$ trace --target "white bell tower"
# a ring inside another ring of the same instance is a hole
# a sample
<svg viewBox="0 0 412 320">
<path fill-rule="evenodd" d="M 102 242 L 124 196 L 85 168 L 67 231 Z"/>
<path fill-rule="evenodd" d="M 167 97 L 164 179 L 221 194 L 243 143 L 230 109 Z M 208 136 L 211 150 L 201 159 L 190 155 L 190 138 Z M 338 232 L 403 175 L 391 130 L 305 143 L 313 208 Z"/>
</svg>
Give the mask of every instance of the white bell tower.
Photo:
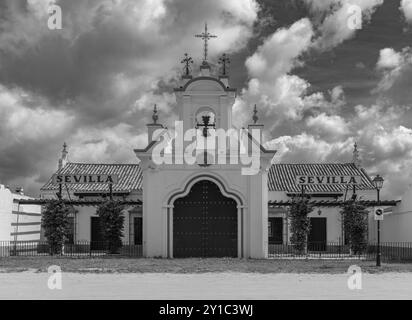
<svg viewBox="0 0 412 320">
<path fill-rule="evenodd" d="M 208 41 L 216 37 L 208 32 L 206 23 L 204 33 L 195 36 L 204 40 L 204 54 L 202 63 L 200 67 L 200 74 L 196 77 L 191 76 L 190 65 L 194 61 L 189 57 L 187 53 L 182 61 L 185 65 L 185 71 L 181 81 L 180 87 L 175 90 L 179 113 L 179 120 L 184 121 L 184 131 L 195 127 L 203 121 L 202 116 L 210 116 L 210 123 L 214 124 L 216 129 L 220 128 L 227 130 L 232 128 L 232 107 L 235 101 L 236 95 L 236 89 L 230 87 L 227 71 L 230 60 L 225 54 L 218 60 L 221 67 L 218 77 L 211 74 L 211 68 L 208 59 Z"/>
</svg>

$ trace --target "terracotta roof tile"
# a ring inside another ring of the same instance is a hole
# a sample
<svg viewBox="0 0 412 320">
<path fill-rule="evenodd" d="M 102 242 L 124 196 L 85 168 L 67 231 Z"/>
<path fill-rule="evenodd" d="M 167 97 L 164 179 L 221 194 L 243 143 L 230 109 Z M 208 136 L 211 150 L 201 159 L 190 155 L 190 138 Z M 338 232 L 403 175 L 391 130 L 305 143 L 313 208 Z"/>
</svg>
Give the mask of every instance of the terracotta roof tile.
<svg viewBox="0 0 412 320">
<path fill-rule="evenodd" d="M 369 190 L 374 189 L 371 179 L 363 168 L 359 168 L 353 163 L 337 163 L 333 164 L 273 164 L 269 170 L 268 179 L 268 183 L 269 191 L 284 191 L 290 193 L 301 193 L 301 187 L 296 184 L 296 176 L 301 175 L 323 175 L 327 176 L 340 175 L 345 175 L 349 176 L 354 175 L 358 175 L 362 177 L 362 184 L 357 186 L 357 190 Z M 345 186 L 341 185 L 313 185 L 304 187 L 307 193 L 339 193 L 345 191 Z"/>
<path fill-rule="evenodd" d="M 113 184 L 113 192 L 128 192 L 142 189 L 142 173 L 139 164 L 95 164 L 73 163 L 69 163 L 57 173 L 62 174 L 117 174 L 119 178 L 118 184 Z M 108 191 L 108 186 L 105 184 L 72 184 L 68 185 L 69 189 L 77 192 Z M 42 190 L 58 190 L 58 185 L 53 183 L 52 178 L 40 189 Z"/>
<path fill-rule="evenodd" d="M 370 178 L 364 169 L 356 167 L 354 163 L 337 163 L 335 164 L 273 164 L 269 171 L 268 178 L 268 185 L 269 191 L 282 191 L 290 193 L 297 193 L 301 192 L 301 187 L 295 183 L 296 175 L 362 175 L 362 184 L 356 188 L 364 191 L 374 189 Z M 95 164 L 69 163 L 58 173 L 63 174 L 117 174 L 119 177 L 119 182 L 113 185 L 113 192 L 128 192 L 138 190 L 142 190 L 142 172 L 139 164 Z M 339 193 L 345 191 L 345 187 L 340 185 L 313 185 L 306 187 L 306 192 L 311 193 Z M 104 184 L 73 184 L 68 185 L 69 189 L 78 192 L 108 191 L 108 187 Z M 53 183 L 51 177 L 48 182 L 40 190 L 58 190 L 58 185 Z"/>
</svg>

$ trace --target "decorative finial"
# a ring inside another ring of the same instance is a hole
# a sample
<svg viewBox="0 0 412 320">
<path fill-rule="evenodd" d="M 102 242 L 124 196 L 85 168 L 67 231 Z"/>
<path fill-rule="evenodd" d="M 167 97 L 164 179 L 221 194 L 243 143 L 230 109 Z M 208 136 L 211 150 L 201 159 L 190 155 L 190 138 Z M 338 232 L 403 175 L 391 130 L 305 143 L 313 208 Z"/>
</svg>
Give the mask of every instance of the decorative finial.
<svg viewBox="0 0 412 320">
<path fill-rule="evenodd" d="M 190 69 L 190 64 L 193 64 L 193 59 L 186 53 L 183 55 L 185 56 L 183 60 L 180 62 L 183 64 L 185 64 L 184 71 L 185 69 L 185 76 L 190 76 L 191 68 Z"/>
<path fill-rule="evenodd" d="M 158 118 L 158 114 L 156 113 L 158 113 L 157 109 L 157 105 L 155 104 L 154 106 L 152 118 L 154 122 L 154 124 L 157 124 Z"/>
<path fill-rule="evenodd" d="M 256 124 L 259 119 L 257 115 L 258 111 L 257 110 L 257 106 L 255 103 L 254 107 L 253 114 L 252 120 L 253 118 L 254 124 Z"/>
<path fill-rule="evenodd" d="M 205 24 L 205 29 L 204 33 L 195 35 L 195 37 L 200 38 L 204 41 L 204 50 L 203 65 L 207 65 L 208 49 L 208 41 L 213 38 L 217 38 L 217 36 L 212 34 L 208 32 L 208 30 L 207 21 Z"/>
<path fill-rule="evenodd" d="M 61 157 L 58 161 L 58 170 L 62 169 L 67 163 L 68 161 L 68 156 L 67 145 L 65 141 L 63 144 L 63 147 Z"/>
<path fill-rule="evenodd" d="M 354 145 L 353 156 L 353 163 L 358 167 L 362 166 L 361 165 L 361 162 L 359 153 L 358 146 L 357 142 L 355 141 Z"/>
<path fill-rule="evenodd" d="M 221 71 L 223 76 L 226 76 L 227 74 L 228 65 L 230 64 L 230 59 L 225 53 L 219 58 L 219 62 L 218 63 L 222 65 L 222 67 Z"/>
</svg>

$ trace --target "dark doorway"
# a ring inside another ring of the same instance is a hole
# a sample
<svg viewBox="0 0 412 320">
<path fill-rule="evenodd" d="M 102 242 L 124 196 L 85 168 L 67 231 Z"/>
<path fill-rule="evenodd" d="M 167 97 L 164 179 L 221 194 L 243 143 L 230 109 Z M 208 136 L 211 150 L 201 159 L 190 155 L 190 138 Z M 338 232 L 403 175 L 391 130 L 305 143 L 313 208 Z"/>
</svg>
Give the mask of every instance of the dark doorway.
<svg viewBox="0 0 412 320">
<path fill-rule="evenodd" d="M 238 257 L 237 234 L 237 207 L 236 203 L 233 199 L 227 198 L 221 193 L 219 187 L 214 183 L 210 181 L 200 181 L 194 185 L 187 196 L 176 200 L 174 204 L 173 225 L 173 256 L 178 258 L 189 257 Z"/>
<path fill-rule="evenodd" d="M 142 217 L 135 217 L 134 220 L 134 244 L 137 245 L 142 245 L 142 229 L 143 231 L 142 224 Z"/>
<path fill-rule="evenodd" d="M 327 219 L 325 218 L 318 217 L 314 218 L 310 218 L 311 229 L 308 238 L 308 250 L 311 251 L 326 251 L 326 239 L 327 241 L 326 231 L 327 223 L 326 225 Z"/>
<path fill-rule="evenodd" d="M 105 246 L 104 244 L 104 240 L 101 229 L 100 217 L 91 217 L 91 240 L 90 247 L 91 245 L 91 250 L 104 250 Z"/>
<path fill-rule="evenodd" d="M 283 218 L 281 217 L 270 217 L 268 222 L 269 224 L 268 228 L 269 244 L 283 244 Z"/>
</svg>

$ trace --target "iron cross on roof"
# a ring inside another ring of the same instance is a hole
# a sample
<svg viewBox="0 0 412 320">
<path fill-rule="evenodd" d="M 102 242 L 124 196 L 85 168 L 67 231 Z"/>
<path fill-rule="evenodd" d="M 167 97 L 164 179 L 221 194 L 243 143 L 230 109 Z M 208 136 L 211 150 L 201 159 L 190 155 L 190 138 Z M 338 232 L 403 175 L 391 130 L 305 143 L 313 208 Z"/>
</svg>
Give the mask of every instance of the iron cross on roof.
<svg viewBox="0 0 412 320">
<path fill-rule="evenodd" d="M 225 53 L 219 58 L 219 62 L 218 63 L 222 65 L 222 67 L 221 72 L 223 76 L 227 76 L 228 66 L 230 63 L 230 59 Z"/>
<path fill-rule="evenodd" d="M 189 76 L 190 75 L 191 67 L 190 69 L 190 64 L 193 64 L 193 59 L 186 53 L 185 52 L 185 56 L 184 59 L 180 62 L 183 64 L 185 64 L 185 76 Z"/>
<path fill-rule="evenodd" d="M 217 36 L 215 35 L 213 35 L 208 32 L 208 27 L 206 22 L 205 25 L 205 29 L 204 33 L 196 35 L 194 36 L 200 39 L 201 37 L 204 42 L 204 62 L 208 61 L 207 60 L 208 52 L 208 41 L 212 38 L 217 38 Z"/>
</svg>

